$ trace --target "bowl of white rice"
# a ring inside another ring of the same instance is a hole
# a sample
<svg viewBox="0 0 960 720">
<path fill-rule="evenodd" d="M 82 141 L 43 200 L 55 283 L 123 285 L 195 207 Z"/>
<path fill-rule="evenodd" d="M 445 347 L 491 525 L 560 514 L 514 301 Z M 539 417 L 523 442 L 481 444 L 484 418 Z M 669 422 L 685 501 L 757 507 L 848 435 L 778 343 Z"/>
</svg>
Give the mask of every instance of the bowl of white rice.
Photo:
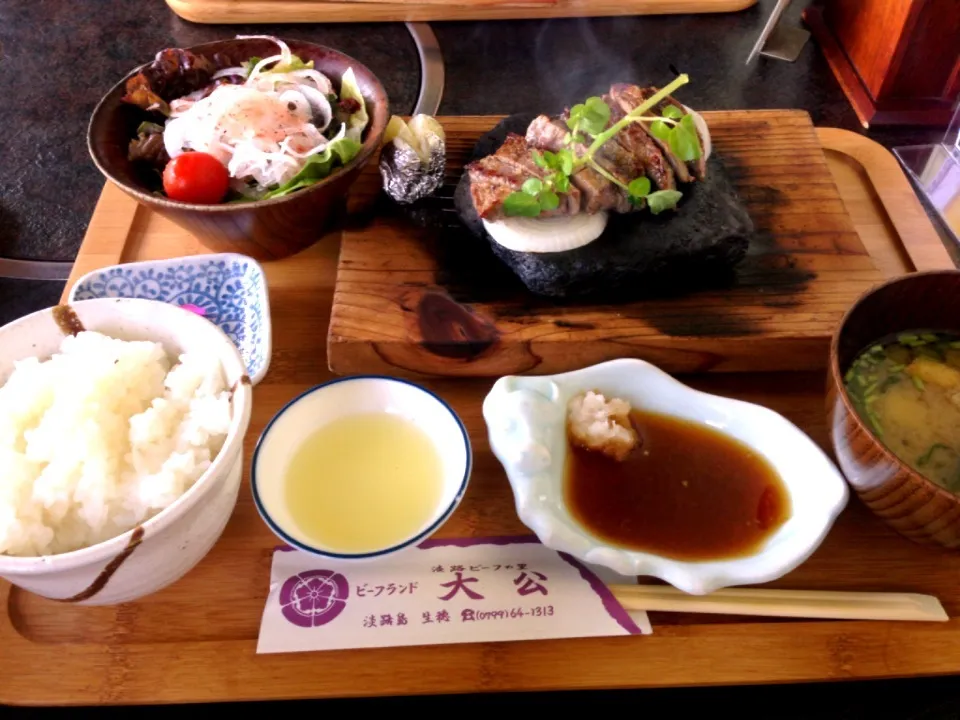
<svg viewBox="0 0 960 720">
<path fill-rule="evenodd" d="M 60 601 L 102 605 L 126 602 L 157 591 L 182 577 L 206 555 L 222 532 L 233 511 L 241 479 L 243 441 L 250 418 L 253 392 L 239 351 L 215 324 L 178 306 L 149 300 L 112 298 L 82 301 L 37 312 L 0 328 L 0 575 L 19 587 Z"/>
</svg>

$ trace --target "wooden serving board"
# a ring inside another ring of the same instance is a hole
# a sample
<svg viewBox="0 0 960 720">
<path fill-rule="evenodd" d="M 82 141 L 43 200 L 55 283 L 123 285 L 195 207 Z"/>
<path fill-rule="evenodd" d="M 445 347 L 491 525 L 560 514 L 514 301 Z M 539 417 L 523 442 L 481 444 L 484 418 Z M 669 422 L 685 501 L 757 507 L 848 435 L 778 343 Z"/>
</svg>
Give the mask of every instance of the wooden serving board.
<svg viewBox="0 0 960 720">
<path fill-rule="evenodd" d="M 844 203 L 817 134 L 806 112 L 776 110 L 706 112 L 716 153 L 722 156 L 758 231 L 731 287 L 666 299 L 615 305 L 565 304 L 531 295 L 495 257 L 486 242 L 465 231 L 436 236 L 415 226 L 380 196 L 381 211 L 364 214 L 369 221 L 347 229 L 343 235 L 328 349 L 331 370 L 338 373 L 388 373 L 405 376 L 495 377 L 507 374 L 553 374 L 624 356 L 640 357 L 673 372 L 808 370 L 825 367 L 830 338 L 843 313 L 862 293 L 886 277 L 947 262 L 947 255 L 935 232 L 902 233 L 893 248 L 877 227 L 859 234 Z M 450 197 L 477 138 L 496 124 L 498 117 L 445 118 L 449 184 L 439 192 Z M 356 188 L 357 197 L 373 202 L 379 192 L 378 176 L 371 174 Z M 901 187 L 913 195 L 898 169 Z M 922 213 L 915 199 L 907 207 Z"/>
<path fill-rule="evenodd" d="M 256 656 L 256 638 L 268 587 L 271 550 L 278 542 L 259 518 L 245 483 L 232 519 L 212 552 L 182 580 L 149 598 L 117 607 L 82 607 L 48 601 L 0 582 L 0 704 L 119 704 L 692 685 L 807 681 L 960 673 L 960 616 L 947 623 L 818 622 L 653 613 L 653 636 L 455 645 Z M 254 408 L 246 444 L 247 462 L 261 430 L 285 403 L 311 385 L 330 379 L 324 350 L 339 246 L 336 232 L 295 258 L 265 264 L 272 312 L 274 352 L 269 374 L 254 390 Z M 782 588 L 921 592 L 938 596 L 951 616 L 960 615 L 960 553 L 924 548 L 901 538 L 872 516 L 858 501 L 852 500 L 827 539 L 808 562 L 773 585 Z M 945 267 L 950 263 L 933 245 L 936 236 L 892 156 L 873 142 L 842 130 L 819 130 L 828 163 L 857 228 L 885 274 L 903 273 L 918 265 Z M 480 404 L 492 381 L 439 379 L 424 384 L 449 401 L 468 427 L 476 462 L 465 499 L 437 535 L 449 537 L 523 533 L 506 477 L 489 449 Z M 147 211 L 108 183 L 93 217 L 70 284 L 83 273 L 115 263 L 203 253 L 201 245 L 181 229 Z M 785 415 L 827 448 L 822 372 L 683 376 L 683 380 L 702 390 L 761 403 Z M 927 240 L 907 254 L 899 238 L 906 236 Z"/>
<path fill-rule="evenodd" d="M 259 23 L 370 22 L 520 19 L 633 15 L 711 13 L 739 11 L 754 6 L 758 0 L 467 0 L 459 2 L 438 0 L 167 0 L 168 5 L 179 17 L 198 23 L 235 24 Z"/>
</svg>

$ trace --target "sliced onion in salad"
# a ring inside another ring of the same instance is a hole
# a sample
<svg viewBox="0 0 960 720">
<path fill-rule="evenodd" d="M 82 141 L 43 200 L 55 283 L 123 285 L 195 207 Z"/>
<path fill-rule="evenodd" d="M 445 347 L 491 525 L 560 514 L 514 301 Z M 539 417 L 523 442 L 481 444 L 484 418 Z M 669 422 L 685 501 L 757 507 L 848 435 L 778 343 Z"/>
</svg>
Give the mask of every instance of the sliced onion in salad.
<svg viewBox="0 0 960 720">
<path fill-rule="evenodd" d="M 554 216 L 545 218 L 517 217 L 508 217 L 492 222 L 483 220 L 483 224 L 488 234 L 499 244 L 507 249 L 519 252 L 538 253 L 563 252 L 584 246 L 596 240 L 604 231 L 607 221 L 607 212 L 601 212 L 594 214 L 579 213 L 571 216 Z"/>
<path fill-rule="evenodd" d="M 308 108 L 314 119 L 313 124 L 321 131 L 325 130 L 330 124 L 333 117 L 333 113 L 331 105 L 325 94 L 316 88 L 305 84 L 300 84 L 296 86 L 296 90 L 288 90 L 281 94 L 281 99 L 288 93 L 296 93 L 306 100 Z"/>
<path fill-rule="evenodd" d="M 281 63 L 288 65 L 292 63 L 294 55 L 287 44 L 281 40 L 275 37 L 266 35 L 238 35 L 236 39 L 259 39 L 271 41 L 279 47 L 280 51 L 280 55 L 273 58 L 274 60 L 279 59 Z M 265 64 L 267 59 L 258 62 L 258 67 Z M 251 71 L 250 75 L 252 76 L 256 73 Z"/>
<path fill-rule="evenodd" d="M 212 77 L 213 81 L 224 77 L 235 76 L 246 76 L 247 70 L 241 66 L 235 66 L 233 67 L 226 68 L 216 71 Z"/>
<path fill-rule="evenodd" d="M 315 69 L 300 69 L 283 72 L 270 71 L 257 74 L 250 82 L 265 90 L 269 90 L 271 86 L 281 82 L 312 80 L 317 89 L 324 94 L 330 94 L 334 93 L 331 81 L 324 75 Z"/>
<path fill-rule="evenodd" d="M 247 81 L 250 82 L 256 81 L 267 66 L 271 66 L 275 64 L 281 66 L 290 64 L 291 60 L 283 55 L 273 55 L 259 60 L 251 69 L 248 76 Z"/>
</svg>

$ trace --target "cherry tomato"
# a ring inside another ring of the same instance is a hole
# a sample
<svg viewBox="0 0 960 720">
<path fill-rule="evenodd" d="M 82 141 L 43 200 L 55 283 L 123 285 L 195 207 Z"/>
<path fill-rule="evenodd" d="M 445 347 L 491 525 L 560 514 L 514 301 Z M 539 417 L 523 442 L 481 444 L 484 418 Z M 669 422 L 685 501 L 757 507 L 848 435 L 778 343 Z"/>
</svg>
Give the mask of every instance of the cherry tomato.
<svg viewBox="0 0 960 720">
<path fill-rule="evenodd" d="M 167 163 L 163 173 L 163 185 L 166 195 L 171 199 L 190 203 L 205 204 L 215 204 L 222 201 L 228 189 L 229 175 L 225 166 L 212 155 L 202 152 L 186 152 L 174 158 Z"/>
</svg>

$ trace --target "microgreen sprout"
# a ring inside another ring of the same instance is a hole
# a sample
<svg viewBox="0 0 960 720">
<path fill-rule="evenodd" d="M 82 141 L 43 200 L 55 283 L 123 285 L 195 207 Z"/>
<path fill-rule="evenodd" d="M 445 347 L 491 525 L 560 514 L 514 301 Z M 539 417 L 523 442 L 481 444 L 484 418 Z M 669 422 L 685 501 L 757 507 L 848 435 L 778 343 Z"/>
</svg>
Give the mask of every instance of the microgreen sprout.
<svg viewBox="0 0 960 720">
<path fill-rule="evenodd" d="M 592 97 L 587 99 L 585 103 L 576 105 L 571 109 L 566 123 L 571 132 L 564 138 L 568 144 L 572 142 L 583 144 L 585 140 L 583 133 L 595 137 L 603 132 L 610 120 L 611 108 L 599 97 Z"/>
<path fill-rule="evenodd" d="M 569 130 L 564 137 L 564 147 L 556 152 L 532 150 L 532 159 L 545 173 L 543 178 L 531 178 L 525 181 L 520 191 L 511 193 L 504 201 L 504 211 L 507 216 L 535 217 L 558 208 L 560 204 L 559 195 L 569 191 L 571 176 L 584 167 L 589 167 L 625 192 L 630 202 L 636 206 L 646 205 L 654 215 L 675 208 L 683 194 L 676 190 L 661 190 L 653 192 L 649 177 L 639 177 L 626 184 L 610 173 L 596 158 L 598 151 L 632 122 L 650 123 L 649 132 L 668 147 L 680 160 L 687 162 L 701 157 L 702 150 L 693 117 L 668 104 L 660 117 L 647 113 L 690 79 L 684 73 L 614 123 L 610 124 L 611 108 L 599 97 L 592 97 L 570 109 L 566 123 Z"/>
<path fill-rule="evenodd" d="M 532 156 L 534 163 L 546 172 L 544 179 L 530 178 L 523 183 L 520 192 L 514 192 L 504 200 L 504 210 L 507 215 L 514 216 L 534 217 L 558 208 L 560 201 L 558 193 L 568 192 L 570 185 L 570 176 L 573 172 L 575 160 L 572 150 L 562 149 L 555 153 L 548 151 L 541 152 L 534 149 Z"/>
<path fill-rule="evenodd" d="M 652 122 L 650 126 L 650 133 L 662 142 L 666 143 L 672 152 L 684 162 L 692 161 L 700 157 L 702 153 L 696 128 L 692 115 L 686 115 L 677 107 L 670 105 L 664 109 L 663 117 Z"/>
</svg>

